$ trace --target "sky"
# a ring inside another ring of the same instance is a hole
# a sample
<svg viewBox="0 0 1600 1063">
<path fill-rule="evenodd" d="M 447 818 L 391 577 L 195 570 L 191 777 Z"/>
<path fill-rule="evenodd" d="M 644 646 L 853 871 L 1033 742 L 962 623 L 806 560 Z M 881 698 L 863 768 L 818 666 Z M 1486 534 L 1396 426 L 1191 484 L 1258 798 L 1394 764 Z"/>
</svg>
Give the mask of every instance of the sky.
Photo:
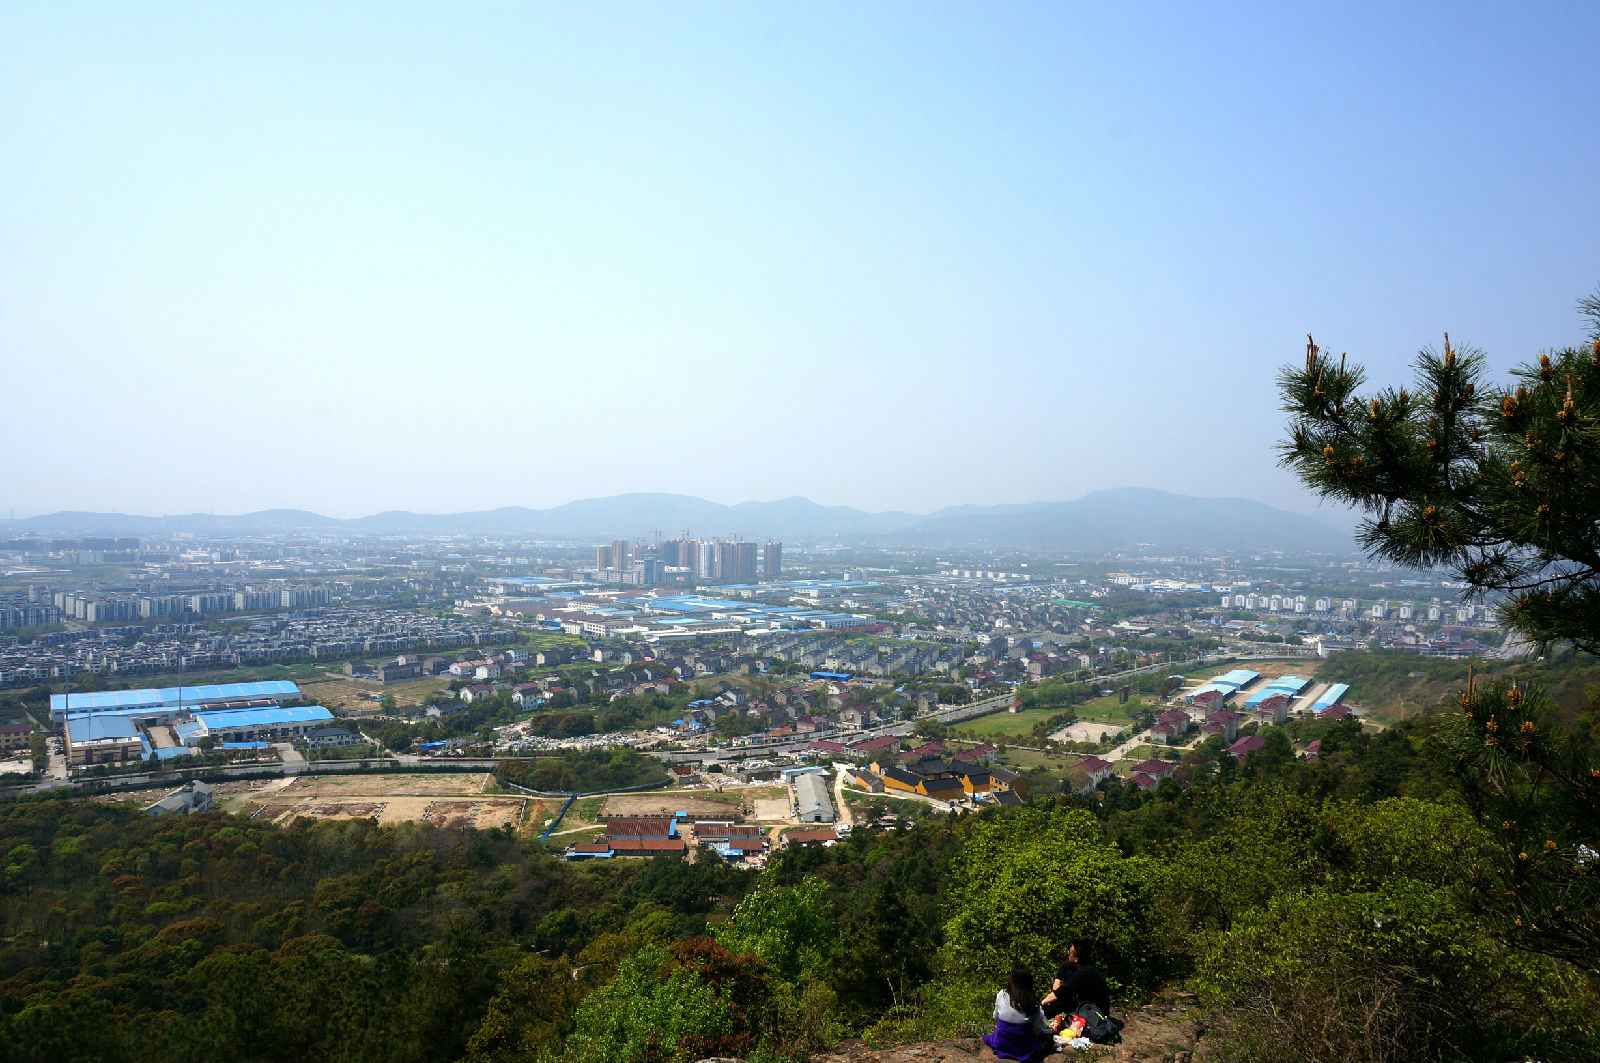
<svg viewBox="0 0 1600 1063">
<path fill-rule="evenodd" d="M 875 510 L 1070 499 L 1105 487 L 1142 486 L 1319 511 L 1272 451 L 1283 431 L 1274 374 L 1302 357 L 1306 334 L 1366 365 L 1374 383 L 1405 383 L 1417 349 L 1451 338 L 1486 350 L 1494 373 L 1583 337 L 1575 302 L 1600 286 L 1600 83 L 1592 74 L 1600 4 L 656 4 L 44 4 L 0 3 L 0 453 L 0 518 L 74 509 L 150 514 L 303 508 L 342 518 L 391 509 L 454 512 L 646 491 L 687 493 L 726 503 L 793 496 Z"/>
</svg>

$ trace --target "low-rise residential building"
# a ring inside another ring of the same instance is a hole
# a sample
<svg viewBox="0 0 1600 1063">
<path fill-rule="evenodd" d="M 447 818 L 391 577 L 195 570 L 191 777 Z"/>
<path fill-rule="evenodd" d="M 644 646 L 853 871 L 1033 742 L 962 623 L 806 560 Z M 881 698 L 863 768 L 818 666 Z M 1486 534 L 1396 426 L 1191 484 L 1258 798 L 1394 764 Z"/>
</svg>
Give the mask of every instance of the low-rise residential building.
<svg viewBox="0 0 1600 1063">
<path fill-rule="evenodd" d="M 13 755 L 27 751 L 31 748 L 32 727 L 26 722 L 14 722 L 10 723 L 0 723 L 0 755 Z"/>
<path fill-rule="evenodd" d="M 154 816 L 180 814 L 186 815 L 211 811 L 213 807 L 214 788 L 211 784 L 201 781 L 191 781 L 145 808 L 146 815 Z"/>
</svg>

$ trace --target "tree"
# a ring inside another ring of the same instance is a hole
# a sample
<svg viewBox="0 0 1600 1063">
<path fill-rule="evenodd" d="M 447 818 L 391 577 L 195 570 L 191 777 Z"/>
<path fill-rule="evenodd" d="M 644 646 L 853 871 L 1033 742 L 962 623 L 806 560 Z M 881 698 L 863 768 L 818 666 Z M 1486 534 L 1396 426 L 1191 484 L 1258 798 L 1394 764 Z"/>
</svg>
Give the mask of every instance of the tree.
<svg viewBox="0 0 1600 1063">
<path fill-rule="evenodd" d="M 1286 366 L 1278 378 L 1291 437 L 1280 445 L 1281 462 L 1324 497 L 1355 506 L 1369 514 L 1357 537 L 1368 554 L 1413 567 L 1447 566 L 1481 599 L 1505 596 L 1500 608 L 1508 625 L 1538 644 L 1567 640 L 1591 652 L 1600 651 L 1600 340 L 1600 293 L 1578 304 L 1591 325 L 1588 349 L 1566 348 L 1514 369 L 1510 387 L 1486 386 L 1484 356 L 1474 349 L 1453 347 L 1447 335 L 1442 352 L 1426 348 L 1418 354 L 1414 387 L 1358 395 L 1366 376 L 1361 367 L 1334 360 L 1309 338 L 1304 366 Z"/>
<path fill-rule="evenodd" d="M 1499 929 L 1523 948 L 1567 959 L 1592 971 L 1600 967 L 1600 859 L 1593 846 L 1600 835 L 1600 750 L 1579 724 L 1570 735 L 1554 717 L 1553 707 L 1538 686 L 1523 688 L 1503 681 L 1487 685 L 1472 683 L 1457 701 L 1461 710 L 1435 740 L 1436 750 L 1474 817 L 1495 838 L 1488 857 L 1475 866 L 1483 887 L 1473 893 L 1478 905 L 1498 921 Z"/>
<path fill-rule="evenodd" d="M 596 1063 L 644 1063 L 700 1057 L 687 1051 L 686 1041 L 734 1035 L 737 1017 L 730 1001 L 699 977 L 693 966 L 672 966 L 672 956 L 663 948 L 651 944 L 623 962 L 616 977 L 584 998 L 574 1017 L 574 1034 L 565 1047 L 565 1058 Z"/>
</svg>

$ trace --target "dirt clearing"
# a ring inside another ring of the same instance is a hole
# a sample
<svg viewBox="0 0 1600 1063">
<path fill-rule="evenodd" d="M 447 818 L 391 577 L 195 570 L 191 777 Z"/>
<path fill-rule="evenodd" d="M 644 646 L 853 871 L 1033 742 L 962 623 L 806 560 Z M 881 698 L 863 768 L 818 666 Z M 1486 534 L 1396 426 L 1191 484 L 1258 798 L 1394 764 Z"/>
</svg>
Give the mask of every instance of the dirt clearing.
<svg viewBox="0 0 1600 1063">
<path fill-rule="evenodd" d="M 329 708 L 339 708 L 355 714 L 382 712 L 378 699 L 385 695 L 392 695 L 398 708 L 423 705 L 433 693 L 448 686 L 453 677 L 446 675 L 416 681 L 382 684 L 375 681 L 363 681 L 352 679 L 329 679 L 306 681 L 300 683 L 304 696 L 311 701 Z"/>
<path fill-rule="evenodd" d="M 741 819 L 740 797 L 736 795 L 729 801 L 714 800 L 703 796 L 693 796 L 669 793 L 649 793 L 629 795 L 615 795 L 606 797 L 597 818 L 671 815 L 682 810 L 692 820 Z"/>
<path fill-rule="evenodd" d="M 317 796 L 344 798 L 378 795 L 385 796 L 476 796 L 487 792 L 493 777 L 491 773 L 443 773 L 435 775 L 322 775 L 296 777 L 285 789 L 286 795 L 301 799 Z"/>
</svg>

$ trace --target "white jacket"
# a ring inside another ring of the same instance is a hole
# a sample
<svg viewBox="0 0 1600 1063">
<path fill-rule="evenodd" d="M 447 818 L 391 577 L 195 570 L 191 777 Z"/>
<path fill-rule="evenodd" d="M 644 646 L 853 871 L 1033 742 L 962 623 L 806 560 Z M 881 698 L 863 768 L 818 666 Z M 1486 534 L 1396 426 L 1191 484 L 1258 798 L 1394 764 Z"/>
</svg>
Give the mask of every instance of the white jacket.
<svg viewBox="0 0 1600 1063">
<path fill-rule="evenodd" d="M 1013 1006 L 1007 990 L 1003 989 L 997 993 L 993 1015 L 995 1019 L 1017 1024 L 1031 1024 L 1034 1033 L 1041 1038 L 1050 1038 L 1053 1033 L 1041 1009 L 1036 1006 L 1031 1016 L 1025 1014 Z"/>
</svg>

